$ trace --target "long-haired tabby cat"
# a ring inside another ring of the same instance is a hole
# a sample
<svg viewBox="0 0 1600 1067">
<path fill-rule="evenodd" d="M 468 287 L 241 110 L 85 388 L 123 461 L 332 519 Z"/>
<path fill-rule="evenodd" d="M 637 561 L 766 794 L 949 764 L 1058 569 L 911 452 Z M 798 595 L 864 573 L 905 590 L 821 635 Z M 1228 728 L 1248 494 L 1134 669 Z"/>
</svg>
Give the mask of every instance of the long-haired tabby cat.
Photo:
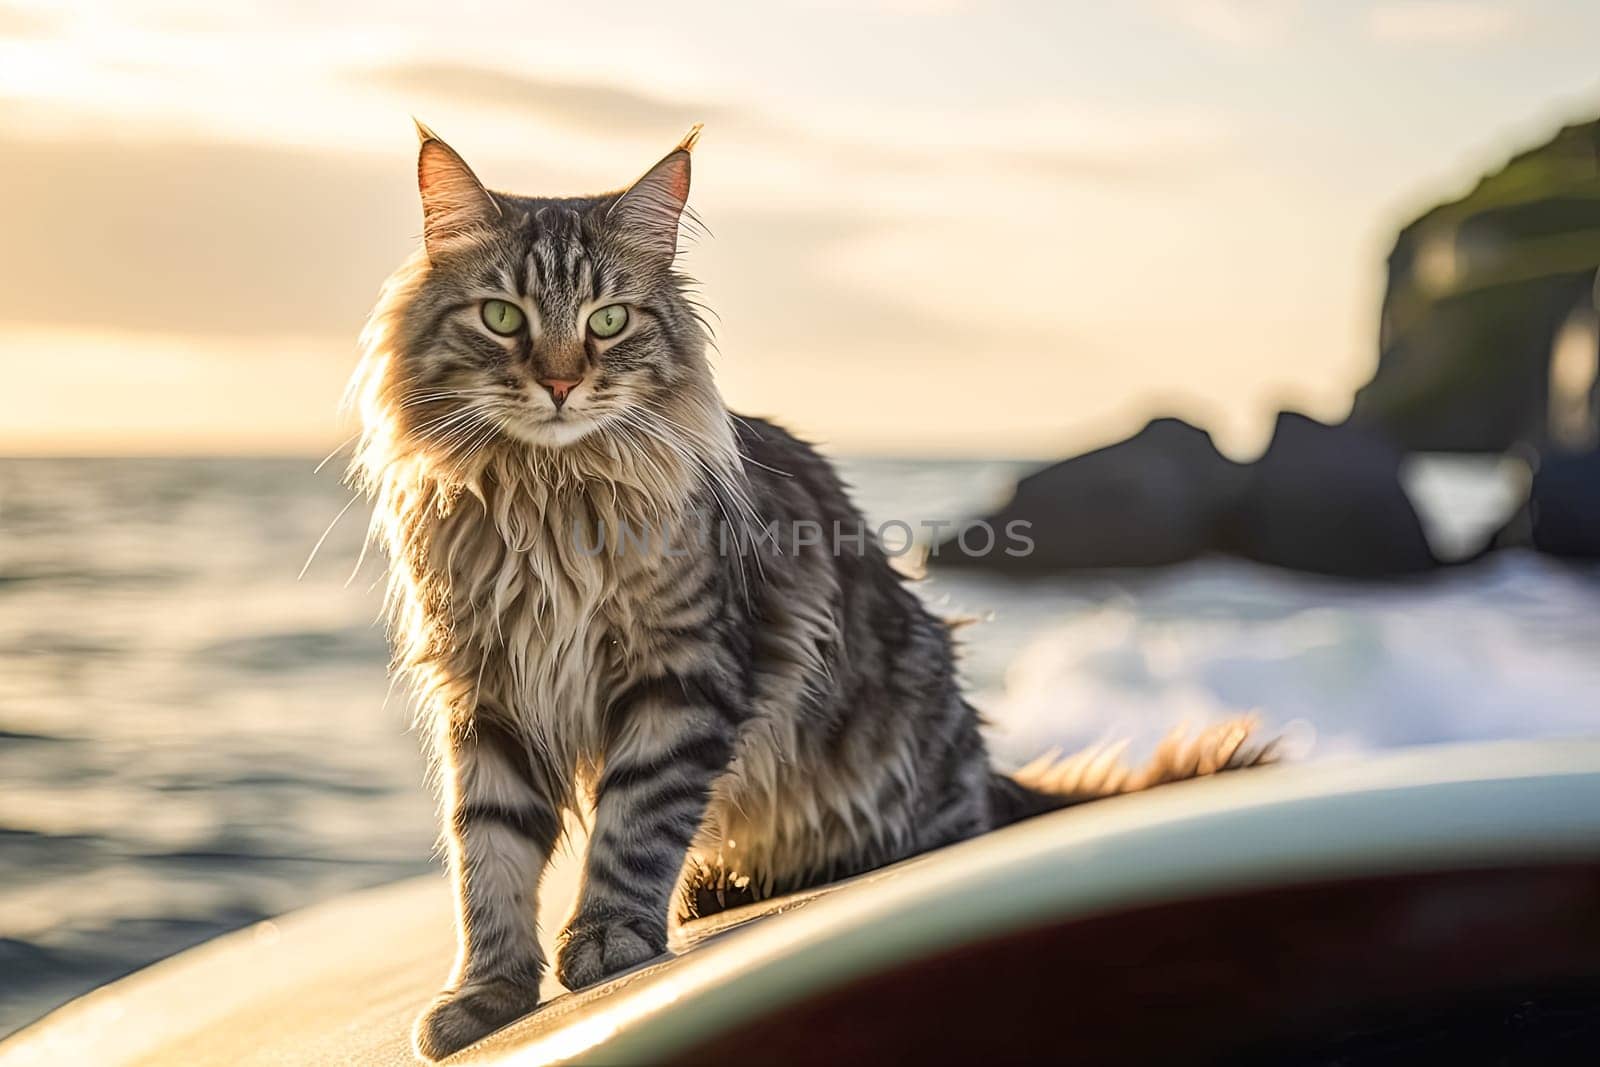
<svg viewBox="0 0 1600 1067">
<path fill-rule="evenodd" d="M 352 477 L 375 501 L 374 530 L 388 553 L 394 665 L 414 683 L 442 784 L 443 823 L 457 899 L 459 951 L 446 988 L 416 1025 L 417 1051 L 438 1059 L 535 1007 L 544 963 L 535 929 L 537 885 L 569 811 L 590 812 L 589 844 L 577 912 L 560 939 L 557 974 L 569 989 L 585 987 L 664 952 L 675 889 L 739 885 L 759 898 L 880 866 L 1078 800 L 1255 762 L 1246 724 L 1230 723 L 1165 749 L 1139 774 L 1109 760 L 1061 764 L 1021 781 L 990 769 L 978 716 L 959 692 L 948 629 L 901 583 L 826 460 L 774 424 L 729 413 L 705 357 L 706 333 L 675 260 L 696 131 L 624 191 L 573 198 L 535 198 L 489 192 L 454 150 L 419 127 L 423 246 L 387 283 L 364 337 L 365 355 L 352 387 L 365 423 Z"/>
</svg>

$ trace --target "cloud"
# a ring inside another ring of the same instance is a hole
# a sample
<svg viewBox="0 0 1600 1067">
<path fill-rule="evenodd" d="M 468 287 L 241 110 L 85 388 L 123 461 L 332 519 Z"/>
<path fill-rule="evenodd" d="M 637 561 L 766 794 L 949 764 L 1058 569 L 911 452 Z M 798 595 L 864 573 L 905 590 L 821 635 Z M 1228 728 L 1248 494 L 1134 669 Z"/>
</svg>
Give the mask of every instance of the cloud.
<svg viewBox="0 0 1600 1067">
<path fill-rule="evenodd" d="M 1495 41 L 1516 30 L 1522 21 L 1522 15 L 1509 4 L 1482 2 L 1474 0 L 1402 0 L 1381 5 L 1369 11 L 1367 23 L 1369 33 L 1375 40 L 1398 43 L 1477 45 Z"/>
<path fill-rule="evenodd" d="M 37 10 L 26 10 L 7 5 L 0 4 L 0 39 L 28 39 L 44 36 L 54 29 L 54 20 Z"/>
<path fill-rule="evenodd" d="M 181 334 L 235 343 L 242 338 L 315 337 L 352 345 L 380 283 L 408 252 L 416 236 L 417 216 L 410 166 L 379 157 L 285 146 L 238 145 L 177 139 L 144 141 L 44 140 L 0 132 L 0 226 L 7 234 L 7 255 L 0 265 L 0 324 Z M 919 312 L 908 304 L 840 280 L 832 258 L 843 248 L 902 224 L 875 217 L 870 207 L 836 204 L 824 209 L 776 206 L 719 211 L 715 224 L 724 237 L 693 254 L 720 276 L 715 304 L 740 307 L 748 318 L 827 346 L 880 342 L 887 350 L 933 336 L 966 345 L 980 340 L 956 319 Z"/>
<path fill-rule="evenodd" d="M 719 214 L 715 261 L 706 277 L 706 288 L 716 290 L 711 305 L 725 309 L 728 319 L 759 325 L 763 336 L 798 340 L 798 348 L 850 358 L 868 350 L 879 363 L 914 362 L 933 354 L 964 353 L 974 360 L 999 354 L 1009 346 L 1046 343 L 1050 331 L 997 326 L 961 307 L 934 308 L 910 298 L 906 285 L 891 279 L 877 286 L 863 285 L 846 264 L 855 249 L 879 239 L 893 239 L 898 229 L 913 224 L 887 222 L 850 211 L 793 208 L 738 211 Z"/>
<path fill-rule="evenodd" d="M 894 15 L 917 16 L 947 16 L 959 14 L 980 7 L 979 0 L 802 0 L 801 7 L 827 11 L 843 9 L 856 12 L 866 11 L 879 11 Z"/>
<path fill-rule="evenodd" d="M 675 101 L 619 86 L 580 83 L 465 64 L 441 62 L 399 63 L 360 73 L 360 79 L 410 98 L 437 97 L 468 106 L 513 111 L 573 130 L 596 135 L 660 134 L 698 122 L 723 124 L 746 119 L 732 109 L 701 101 Z"/>
<path fill-rule="evenodd" d="M 0 228 L 6 233 L 6 255 L 0 263 L 0 322 L 181 332 L 200 335 L 277 336 L 316 334 L 354 338 L 381 281 L 410 247 L 417 221 L 410 169 L 376 158 L 303 149 L 180 140 L 117 140 L 86 133 L 83 140 L 35 139 L 0 129 Z"/>
<path fill-rule="evenodd" d="M 848 153 L 853 164 L 862 170 L 877 170 L 888 180 L 920 181 L 931 173 L 963 174 L 987 184 L 1035 179 L 1082 187 L 1123 187 L 1180 182 L 1214 166 L 1221 157 L 1221 140 L 1191 144 L 1179 139 L 1169 144 L 1157 142 L 1116 148 L 975 144 L 947 147 L 843 141 L 832 147 Z"/>
<path fill-rule="evenodd" d="M 1183 27 L 1213 42 L 1240 48 L 1258 48 L 1281 43 L 1288 37 L 1301 11 L 1301 0 L 1156 0 L 1158 9 Z"/>
</svg>

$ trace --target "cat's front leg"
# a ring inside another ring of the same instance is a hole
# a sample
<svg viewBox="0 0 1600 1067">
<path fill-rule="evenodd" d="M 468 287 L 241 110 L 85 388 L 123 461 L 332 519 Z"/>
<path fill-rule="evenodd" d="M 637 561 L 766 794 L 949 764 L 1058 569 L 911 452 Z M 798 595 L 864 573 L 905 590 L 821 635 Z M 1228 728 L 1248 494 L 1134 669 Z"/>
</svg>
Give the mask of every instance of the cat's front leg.
<svg viewBox="0 0 1600 1067">
<path fill-rule="evenodd" d="M 668 908 L 690 844 L 701 825 L 714 781 L 726 770 L 732 755 L 737 728 L 727 698 L 699 680 L 666 675 L 637 685 L 611 706 L 615 730 L 596 789 L 596 809 L 577 912 L 560 939 L 556 974 L 569 989 L 581 989 L 663 953 L 666 946 Z"/>
<path fill-rule="evenodd" d="M 448 985 L 418 1020 L 414 1033 L 415 1050 L 426 1059 L 441 1059 L 537 1007 L 545 963 L 536 930 L 537 885 L 562 824 L 549 785 L 521 736 L 507 724 L 480 712 L 476 721 L 452 726 L 443 744 L 445 834 L 456 902 L 458 953 Z"/>
</svg>

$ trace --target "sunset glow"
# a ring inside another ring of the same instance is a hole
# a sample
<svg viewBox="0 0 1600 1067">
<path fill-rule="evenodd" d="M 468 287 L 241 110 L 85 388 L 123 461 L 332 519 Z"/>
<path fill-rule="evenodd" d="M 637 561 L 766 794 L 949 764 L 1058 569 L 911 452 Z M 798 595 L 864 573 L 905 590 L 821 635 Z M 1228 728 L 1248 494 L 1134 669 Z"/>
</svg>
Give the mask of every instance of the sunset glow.
<svg viewBox="0 0 1600 1067">
<path fill-rule="evenodd" d="M 0 4 L 0 207 L 9 251 L 0 270 L 0 345 L 13 387 L 0 393 L 0 450 L 11 452 L 326 452 L 345 435 L 335 409 L 366 309 L 418 233 L 409 115 L 424 116 L 493 186 L 528 193 L 577 193 L 622 185 L 702 120 L 692 202 L 716 236 L 688 251 L 718 324 L 721 381 L 735 409 L 773 415 L 842 450 L 1044 455 L 1111 437 L 1161 407 L 1208 423 L 1236 453 L 1258 446 L 1279 404 L 1337 417 L 1373 367 L 1381 264 L 1397 223 L 1598 99 L 1592 56 L 1600 12 L 1584 3 L 1354 3 L 1146 0 L 1131 4 L 844 3 L 632 5 L 600 27 L 580 8 L 395 3 L 228 12 L 201 3 L 8 3 Z"/>
</svg>

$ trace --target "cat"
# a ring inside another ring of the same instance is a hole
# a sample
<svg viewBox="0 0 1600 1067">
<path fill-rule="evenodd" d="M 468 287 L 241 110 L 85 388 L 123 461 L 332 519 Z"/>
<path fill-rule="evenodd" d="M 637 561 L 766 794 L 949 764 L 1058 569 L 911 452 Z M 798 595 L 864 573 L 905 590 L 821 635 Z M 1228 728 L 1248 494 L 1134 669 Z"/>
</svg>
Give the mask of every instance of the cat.
<svg viewBox="0 0 1600 1067">
<path fill-rule="evenodd" d="M 420 124 L 418 178 L 424 225 L 420 248 L 387 282 L 368 324 L 351 393 L 363 426 L 350 477 L 373 500 L 373 534 L 389 558 L 388 608 L 395 669 L 411 681 L 440 782 L 443 833 L 456 896 L 459 948 L 447 987 L 418 1020 L 413 1041 L 421 1057 L 440 1059 L 536 1007 L 545 963 L 534 927 L 538 882 L 570 812 L 588 812 L 589 842 L 576 913 L 558 940 L 557 977 L 570 989 L 584 988 L 663 953 L 675 897 L 687 913 L 726 903 L 729 890 L 757 899 L 859 873 L 1081 800 L 1265 761 L 1243 720 L 1167 746 L 1138 774 L 1110 758 L 1039 764 L 1014 777 L 991 769 L 979 718 L 959 689 L 950 630 L 903 584 L 824 457 L 773 423 L 728 412 L 706 359 L 707 332 L 677 258 L 698 128 L 624 191 L 557 200 L 489 192 L 457 152 Z M 806 537 L 805 525 L 845 535 Z"/>
</svg>

